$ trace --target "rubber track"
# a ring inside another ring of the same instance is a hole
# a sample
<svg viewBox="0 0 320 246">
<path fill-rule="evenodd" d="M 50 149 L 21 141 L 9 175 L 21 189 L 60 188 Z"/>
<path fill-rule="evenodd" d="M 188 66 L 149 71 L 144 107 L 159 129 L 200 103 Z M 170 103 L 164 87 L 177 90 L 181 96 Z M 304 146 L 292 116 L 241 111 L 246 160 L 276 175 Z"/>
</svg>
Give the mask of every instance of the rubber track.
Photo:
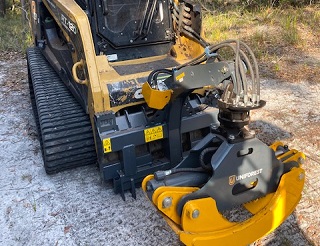
<svg viewBox="0 0 320 246">
<path fill-rule="evenodd" d="M 27 49 L 27 54 L 29 78 L 30 96 L 38 131 L 39 139 L 41 145 L 45 169 L 48 174 L 56 173 L 63 170 L 96 163 L 96 154 L 91 124 L 88 116 L 63 83 L 58 75 L 53 69 L 41 53 L 40 48 L 35 47 Z"/>
</svg>

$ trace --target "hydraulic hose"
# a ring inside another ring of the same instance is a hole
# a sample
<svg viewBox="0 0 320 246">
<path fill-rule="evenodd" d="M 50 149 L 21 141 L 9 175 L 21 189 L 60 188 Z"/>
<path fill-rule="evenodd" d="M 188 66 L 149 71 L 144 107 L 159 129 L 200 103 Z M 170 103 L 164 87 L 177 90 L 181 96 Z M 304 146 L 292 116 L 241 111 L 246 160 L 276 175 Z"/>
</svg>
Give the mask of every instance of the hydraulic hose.
<svg viewBox="0 0 320 246">
<path fill-rule="evenodd" d="M 217 53 L 220 49 L 225 48 L 230 48 L 235 55 L 235 80 L 237 80 L 233 82 L 237 85 L 236 92 L 236 102 L 235 106 L 239 104 L 240 97 L 244 96 L 243 97 L 244 106 L 247 106 L 247 101 L 249 100 L 248 89 L 248 83 L 244 66 L 243 62 L 244 62 L 249 72 L 251 78 L 252 88 L 252 97 L 251 97 L 253 105 L 258 104 L 260 99 L 260 81 L 257 61 L 252 51 L 246 44 L 241 41 L 237 40 L 227 40 L 220 43 L 208 46 L 209 53 Z M 199 56 L 186 63 L 175 68 L 179 69 L 184 66 L 200 64 L 209 58 L 208 57 L 205 52 Z M 250 55 L 251 61 L 249 58 Z"/>
<path fill-rule="evenodd" d="M 218 148 L 216 147 L 207 147 L 209 148 L 205 148 L 200 154 L 199 158 L 200 164 L 203 169 L 207 171 L 212 171 L 211 160 L 211 159 L 210 157 L 210 161 L 209 163 L 205 163 L 205 155 L 209 153 L 213 153 L 212 154 L 211 156 L 215 153 Z"/>
<path fill-rule="evenodd" d="M 157 69 L 159 70 L 155 70 L 150 73 L 147 80 L 150 86 L 153 87 L 157 86 L 157 76 L 162 73 L 164 74 L 173 75 L 173 71 L 168 69 Z"/>
<path fill-rule="evenodd" d="M 183 172 L 194 173 L 205 173 L 208 171 L 204 169 L 200 167 L 201 168 L 175 168 L 164 171 L 158 171 L 154 173 L 155 180 L 159 181 L 163 180 L 168 176 L 174 174 Z"/>
</svg>

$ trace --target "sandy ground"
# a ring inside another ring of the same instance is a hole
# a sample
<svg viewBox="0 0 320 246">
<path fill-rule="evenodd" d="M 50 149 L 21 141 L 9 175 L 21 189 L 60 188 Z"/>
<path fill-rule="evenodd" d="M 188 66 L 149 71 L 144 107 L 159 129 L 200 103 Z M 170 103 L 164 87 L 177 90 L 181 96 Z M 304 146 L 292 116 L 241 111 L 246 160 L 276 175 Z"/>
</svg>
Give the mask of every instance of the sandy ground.
<svg viewBox="0 0 320 246">
<path fill-rule="evenodd" d="M 173 245 L 181 245 L 175 235 L 147 200 L 139 188 L 136 201 L 127 194 L 125 203 L 119 195 L 114 194 L 111 185 L 102 183 L 97 168 L 93 166 L 85 167 L 63 172 L 52 176 L 47 176 L 44 170 L 28 93 L 26 61 L 17 54 L 0 54 L 0 161 L 1 165 L 0 178 L 0 245 Z M 294 213 L 273 233 L 253 244 L 256 245 L 320 245 L 320 191 L 320 134 L 320 84 L 311 84 L 306 82 L 292 83 L 264 80 L 262 84 L 262 98 L 268 102 L 264 109 L 254 112 L 251 125 L 261 139 L 267 143 L 277 140 L 282 140 L 290 146 L 305 152 L 308 157 L 304 165 L 307 173 L 306 184 L 302 199 Z"/>
</svg>

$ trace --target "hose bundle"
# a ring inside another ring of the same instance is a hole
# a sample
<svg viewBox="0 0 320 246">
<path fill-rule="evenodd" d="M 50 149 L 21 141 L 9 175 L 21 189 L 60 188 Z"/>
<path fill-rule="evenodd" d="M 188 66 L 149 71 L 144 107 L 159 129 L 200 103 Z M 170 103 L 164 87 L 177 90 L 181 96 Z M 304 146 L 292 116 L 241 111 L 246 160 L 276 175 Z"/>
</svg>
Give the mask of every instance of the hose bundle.
<svg viewBox="0 0 320 246">
<path fill-rule="evenodd" d="M 191 14 L 190 15 L 191 8 L 184 2 L 182 2 L 178 5 L 172 0 L 171 1 L 173 19 L 177 27 L 178 32 L 182 33 L 187 36 L 190 37 L 200 43 L 205 49 L 204 53 L 184 64 L 178 66 L 174 69 L 179 69 L 186 66 L 190 66 L 200 64 L 207 61 L 212 57 L 216 57 L 220 59 L 219 50 L 226 48 L 231 49 L 234 55 L 234 75 L 232 79 L 235 88 L 234 90 L 235 96 L 232 100 L 232 106 L 239 107 L 255 107 L 259 106 L 260 100 L 260 81 L 258 64 L 253 52 L 248 45 L 241 41 L 232 39 L 231 40 L 227 40 L 217 44 L 210 44 L 203 39 L 192 27 Z M 251 83 L 251 91 L 249 91 L 249 82 L 246 75 L 248 71 Z"/>
<path fill-rule="evenodd" d="M 234 54 L 234 76 L 232 79 L 236 87 L 234 92 L 236 95 L 232 106 L 250 107 L 254 107 L 259 105 L 260 99 L 260 78 L 259 73 L 258 64 L 253 52 L 248 45 L 243 42 L 239 40 L 227 40 L 220 43 L 206 46 L 204 53 L 184 64 L 178 66 L 174 69 L 181 69 L 182 67 L 195 65 L 200 64 L 207 61 L 212 57 L 216 57 L 219 59 L 221 59 L 219 55 L 219 50 L 226 48 L 230 49 Z M 252 83 L 251 94 L 249 91 L 248 86 L 249 82 L 246 76 L 247 70 L 250 75 L 251 85 Z"/>
</svg>

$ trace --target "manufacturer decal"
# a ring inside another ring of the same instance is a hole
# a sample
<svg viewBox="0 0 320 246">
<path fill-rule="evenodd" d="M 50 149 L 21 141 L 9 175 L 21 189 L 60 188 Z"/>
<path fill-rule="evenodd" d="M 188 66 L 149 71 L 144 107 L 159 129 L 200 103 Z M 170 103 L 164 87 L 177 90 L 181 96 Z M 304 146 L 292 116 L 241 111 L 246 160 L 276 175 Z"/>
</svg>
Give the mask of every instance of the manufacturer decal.
<svg viewBox="0 0 320 246">
<path fill-rule="evenodd" d="M 50 1 L 52 0 L 47 0 L 48 4 L 54 9 L 56 8 L 56 5 L 52 2 Z"/>
<path fill-rule="evenodd" d="M 146 78 L 139 78 L 137 79 L 132 79 L 114 82 L 107 84 L 107 86 L 109 93 L 110 103 L 111 107 L 114 107 L 124 105 L 131 103 L 135 103 L 141 101 L 142 101 L 143 97 L 141 88 L 143 84 L 148 79 Z"/>
<path fill-rule="evenodd" d="M 229 185 L 234 185 L 236 181 L 240 181 L 245 179 L 248 178 L 255 176 L 256 176 L 262 173 L 263 169 L 259 169 L 249 172 L 239 175 L 238 176 L 234 175 L 229 176 Z"/>
<path fill-rule="evenodd" d="M 236 175 L 231 175 L 233 176 L 229 176 L 229 185 L 234 185 L 236 180 Z"/>
<path fill-rule="evenodd" d="M 69 20 L 67 19 L 69 18 L 65 17 L 62 13 L 61 16 L 60 20 L 62 24 L 68 31 L 73 33 L 76 34 L 77 34 L 77 29 L 76 25 Z"/>
</svg>

